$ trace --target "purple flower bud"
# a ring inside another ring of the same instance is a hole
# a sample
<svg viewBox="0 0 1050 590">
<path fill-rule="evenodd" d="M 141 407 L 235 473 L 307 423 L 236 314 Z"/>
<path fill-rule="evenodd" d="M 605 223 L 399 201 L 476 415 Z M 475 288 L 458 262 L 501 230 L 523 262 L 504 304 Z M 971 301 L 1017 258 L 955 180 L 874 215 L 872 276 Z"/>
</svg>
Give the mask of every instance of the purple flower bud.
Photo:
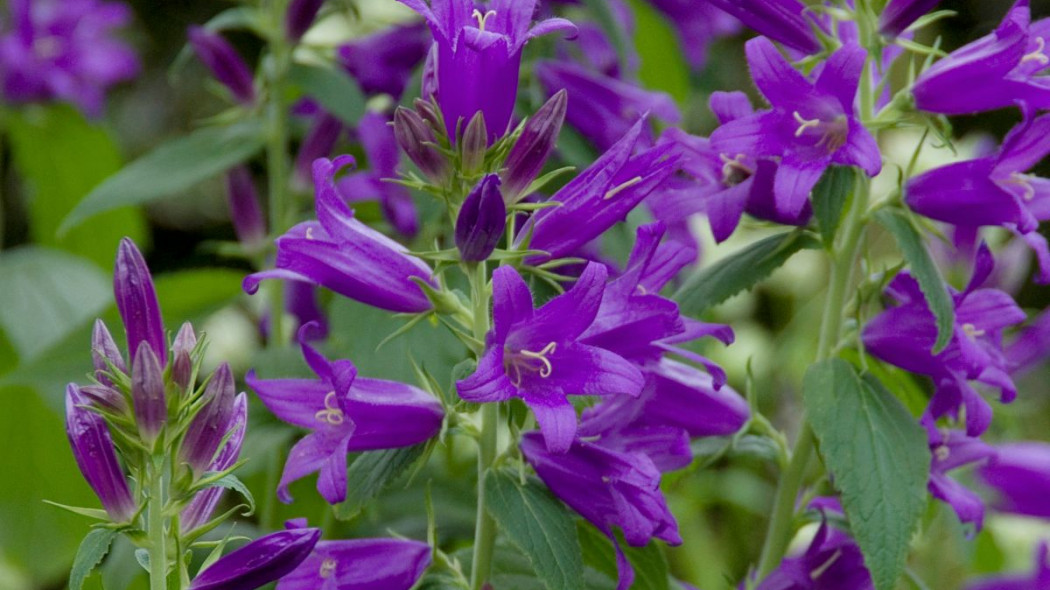
<svg viewBox="0 0 1050 590">
<path fill-rule="evenodd" d="M 96 379 L 107 386 L 113 384 L 104 374 L 110 371 L 110 364 L 115 368 L 123 372 L 127 372 L 126 365 L 120 351 L 103 321 L 96 318 L 92 336 L 92 356 Z"/>
<path fill-rule="evenodd" d="M 469 262 L 477 262 L 487 259 L 498 243 L 504 231 L 506 223 L 506 208 L 500 190 L 500 178 L 494 174 L 489 174 L 483 178 L 471 191 L 460 209 L 455 228 L 455 242 L 463 260 Z"/>
<path fill-rule="evenodd" d="M 478 172 L 482 167 L 487 149 L 487 133 L 484 114 L 478 111 L 467 125 L 464 131 L 460 142 L 461 160 L 461 166 L 463 171 L 469 175 Z"/>
<path fill-rule="evenodd" d="M 234 400 L 232 417 L 225 429 L 230 435 L 226 443 L 219 452 L 213 463 L 209 466 L 208 471 L 222 471 L 231 468 L 239 457 L 245 434 L 247 419 L 247 396 L 243 393 L 239 393 Z M 182 511 L 180 515 L 180 530 L 185 533 L 205 524 L 209 519 L 224 494 L 224 488 L 218 487 L 211 487 L 198 492 L 187 506 Z"/>
<path fill-rule="evenodd" d="M 191 26 L 188 33 L 190 43 L 198 57 L 208 68 L 219 82 L 226 86 L 234 96 L 236 100 L 246 105 L 253 103 L 256 97 L 252 72 L 230 44 L 219 35 L 198 26 Z"/>
<path fill-rule="evenodd" d="M 125 398 L 120 392 L 113 388 L 105 385 L 98 386 L 94 385 L 90 385 L 80 388 L 81 394 L 95 406 L 119 414 L 124 414 L 128 412 L 129 407 Z"/>
<path fill-rule="evenodd" d="M 445 126 L 443 118 L 437 106 L 431 101 L 418 98 L 413 101 L 413 108 L 423 120 L 433 130 L 444 132 Z"/>
<path fill-rule="evenodd" d="M 234 381 L 229 365 L 223 362 L 215 371 L 203 395 L 204 406 L 194 418 L 185 435 L 179 451 L 179 460 L 189 465 L 195 477 L 199 477 L 211 465 L 234 416 L 234 399 L 236 395 Z"/>
<path fill-rule="evenodd" d="M 224 556 L 198 575 L 190 585 L 189 590 L 252 590 L 279 579 L 295 569 L 302 561 L 308 557 L 321 536 L 320 528 L 299 528 L 276 532 L 258 539 Z"/>
<path fill-rule="evenodd" d="M 136 511 L 136 506 L 129 489 L 125 476 L 120 467 L 108 429 L 102 418 L 83 406 L 88 403 L 75 384 L 68 384 L 66 392 L 66 421 L 67 433 L 76 462 L 87 482 L 99 498 L 110 517 L 119 522 L 125 522 L 131 519 Z"/>
<path fill-rule="evenodd" d="M 197 339 L 191 324 L 187 321 L 181 327 L 174 340 L 172 347 L 172 379 L 174 383 L 184 390 L 192 384 L 194 362 L 191 354 L 197 344 Z"/>
<path fill-rule="evenodd" d="M 919 18 L 932 10 L 940 0 L 890 0 L 880 16 L 879 23 L 879 32 L 889 37 L 897 37 Z"/>
<path fill-rule="evenodd" d="M 155 441 L 167 418 L 167 409 L 165 395 L 165 385 L 161 366 L 156 356 L 147 343 L 142 342 L 135 356 L 132 368 L 132 397 L 135 418 L 138 425 L 140 436 L 148 445 Z"/>
<path fill-rule="evenodd" d="M 445 158 L 433 145 L 436 141 L 432 130 L 424 121 L 420 114 L 410 109 L 399 107 L 394 114 L 394 125 L 395 137 L 400 147 L 411 160 L 432 182 L 440 183 L 448 176 L 448 163 Z"/>
<path fill-rule="evenodd" d="M 121 240 L 118 250 L 114 274 L 114 290 L 116 303 L 126 331 L 128 348 L 133 363 L 142 342 L 146 343 L 158 359 L 162 368 L 167 362 L 167 343 L 158 301 L 150 272 L 139 250 L 131 239 L 126 237 Z"/>
<path fill-rule="evenodd" d="M 550 153 L 556 145 L 561 128 L 566 116 L 567 102 L 567 93 L 563 88 L 553 95 L 525 124 L 518 140 L 510 150 L 504 164 L 505 168 L 503 191 L 505 199 L 512 203 L 516 201 L 538 175 Z"/>
<path fill-rule="evenodd" d="M 231 219 L 239 241 L 249 250 L 256 250 L 264 244 L 266 236 L 266 223 L 259 205 L 259 200 L 251 174 L 246 166 L 241 165 L 230 169 L 226 174 L 227 201 Z"/>
<path fill-rule="evenodd" d="M 291 0 L 288 6 L 285 21 L 285 29 L 288 39 L 293 42 L 297 43 L 313 23 L 324 0 Z"/>
</svg>

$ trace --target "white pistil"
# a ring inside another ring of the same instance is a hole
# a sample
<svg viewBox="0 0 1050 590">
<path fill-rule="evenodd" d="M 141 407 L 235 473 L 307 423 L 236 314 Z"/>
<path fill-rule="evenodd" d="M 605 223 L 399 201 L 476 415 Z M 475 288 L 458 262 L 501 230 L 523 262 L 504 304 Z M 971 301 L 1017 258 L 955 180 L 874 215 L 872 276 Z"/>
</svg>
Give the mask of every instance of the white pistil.
<svg viewBox="0 0 1050 590">
<path fill-rule="evenodd" d="M 950 456 L 951 452 L 949 448 L 946 444 L 942 444 L 934 450 L 934 454 L 937 459 L 942 462 L 946 461 Z"/>
<path fill-rule="evenodd" d="M 976 337 L 983 336 L 986 332 L 982 329 L 978 329 L 974 324 L 970 323 L 965 323 L 961 326 L 965 334 L 972 339 Z"/>
<path fill-rule="evenodd" d="M 481 31 L 485 31 L 485 27 L 488 19 L 491 17 L 496 15 L 496 11 L 492 10 L 487 11 L 483 14 L 478 8 L 473 10 L 472 17 L 476 19 L 478 23 L 478 29 Z"/>
<path fill-rule="evenodd" d="M 313 227 L 307 227 L 305 235 L 306 239 L 311 240 L 315 239 L 313 235 Z"/>
<path fill-rule="evenodd" d="M 1050 64 L 1050 58 L 1044 53 L 1045 47 L 1045 40 L 1041 37 L 1036 37 L 1035 40 L 1037 45 L 1036 49 L 1022 57 L 1021 63 L 1026 63 L 1030 61 L 1035 61 L 1044 66 Z"/>
<path fill-rule="evenodd" d="M 825 562 L 810 572 L 810 576 L 812 580 L 815 580 L 825 573 L 839 558 L 842 553 L 842 549 L 837 549 Z"/>
<path fill-rule="evenodd" d="M 547 357 L 555 352 L 557 347 L 557 343 L 552 341 L 539 351 L 532 351 L 523 349 L 510 356 L 509 362 L 504 365 L 508 370 L 513 372 L 513 374 L 508 374 L 512 384 L 516 387 L 520 387 L 522 380 L 522 370 L 538 373 L 541 378 L 548 378 L 552 374 L 553 368 L 552 363 Z M 539 361 L 541 366 L 537 367 L 530 365 L 528 361 Z M 513 357 L 523 357 L 528 360 L 523 362 L 520 358 Z"/>
<path fill-rule="evenodd" d="M 542 378 L 546 378 L 551 375 L 553 367 L 546 355 L 553 354 L 556 350 L 556 342 L 551 341 L 544 348 L 537 352 L 526 350 L 519 351 L 519 354 L 527 358 L 538 360 L 542 363 L 539 373 Z"/>
<path fill-rule="evenodd" d="M 324 579 L 329 578 L 335 570 L 337 566 L 337 562 L 333 558 L 329 557 L 324 559 L 320 567 L 319 572 L 319 576 Z"/>
<path fill-rule="evenodd" d="M 607 191 L 603 197 L 604 200 L 611 199 L 621 192 L 643 181 L 641 176 L 636 176 Z"/>
<path fill-rule="evenodd" d="M 324 401 L 325 409 L 315 412 L 315 418 L 319 421 L 324 422 L 330 425 L 337 426 L 343 424 L 345 420 L 345 416 L 342 410 L 337 406 L 336 395 L 335 391 L 331 391 L 326 394 Z"/>
<path fill-rule="evenodd" d="M 804 119 L 798 111 L 794 111 L 793 114 L 794 119 L 799 123 L 799 127 L 796 130 L 794 136 L 797 138 L 801 137 L 807 129 L 815 128 L 819 127 L 821 123 L 821 119 Z"/>
<path fill-rule="evenodd" d="M 1036 193 L 1035 189 L 1032 185 L 1029 176 L 1018 172 L 1012 172 L 1007 183 L 1021 186 L 1023 191 L 1022 196 L 1024 200 L 1029 202 L 1034 200 Z"/>
</svg>

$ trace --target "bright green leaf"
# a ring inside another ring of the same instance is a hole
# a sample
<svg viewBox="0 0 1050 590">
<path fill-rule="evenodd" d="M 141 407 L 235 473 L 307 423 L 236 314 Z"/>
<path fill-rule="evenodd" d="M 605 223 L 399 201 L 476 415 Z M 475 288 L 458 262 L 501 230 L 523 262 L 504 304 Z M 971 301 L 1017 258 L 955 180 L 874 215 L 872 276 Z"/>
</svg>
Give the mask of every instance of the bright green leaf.
<svg viewBox="0 0 1050 590">
<path fill-rule="evenodd" d="M 365 505 L 399 477 L 420 458 L 424 455 L 426 443 L 407 447 L 366 452 L 359 454 L 348 469 L 347 479 L 348 485 L 346 500 L 334 506 L 336 517 L 341 520 L 347 520 L 356 516 Z"/>
<path fill-rule="evenodd" d="M 840 224 L 845 205 L 854 185 L 855 173 L 853 167 L 833 166 L 827 169 L 818 183 L 813 190 L 812 199 L 814 215 L 817 220 L 822 240 L 826 248 L 831 248 L 836 231 Z"/>
<path fill-rule="evenodd" d="M 255 501 L 253 495 L 244 483 L 234 474 L 228 474 L 208 485 L 209 488 L 216 487 L 233 490 L 240 494 L 248 503 L 249 509 L 243 516 L 249 516 L 255 511 Z M 201 477 L 207 477 L 213 473 L 210 472 L 205 474 Z"/>
<path fill-rule="evenodd" d="M 306 94 L 318 101 L 325 109 L 343 121 L 347 125 L 356 126 L 365 112 L 365 99 L 360 89 L 351 77 L 342 71 L 331 67 L 294 64 L 290 71 L 290 80 Z"/>
<path fill-rule="evenodd" d="M 643 86 L 648 89 L 666 92 L 682 105 L 689 98 L 691 67 L 686 61 L 680 43 L 679 38 L 666 18 L 655 9 L 651 3 L 641 0 L 632 0 L 630 4 L 635 16 L 635 30 L 632 42 L 637 51 L 641 64 L 638 74 Z M 612 6 L 609 2 L 602 1 L 603 6 Z"/>
<path fill-rule="evenodd" d="M 859 375 L 850 363 L 838 358 L 819 362 L 809 368 L 803 382 L 804 403 L 823 458 L 842 496 L 843 507 L 877 590 L 891 590 L 904 568 L 912 535 L 916 531 L 926 500 L 926 484 L 929 472 L 930 458 L 925 432 L 899 401 L 870 375 Z"/>
<path fill-rule="evenodd" d="M 80 546 L 74 559 L 69 582 L 69 590 L 81 590 L 84 580 L 105 557 L 114 539 L 118 533 L 112 529 L 104 528 L 95 528 L 86 535 Z"/>
</svg>

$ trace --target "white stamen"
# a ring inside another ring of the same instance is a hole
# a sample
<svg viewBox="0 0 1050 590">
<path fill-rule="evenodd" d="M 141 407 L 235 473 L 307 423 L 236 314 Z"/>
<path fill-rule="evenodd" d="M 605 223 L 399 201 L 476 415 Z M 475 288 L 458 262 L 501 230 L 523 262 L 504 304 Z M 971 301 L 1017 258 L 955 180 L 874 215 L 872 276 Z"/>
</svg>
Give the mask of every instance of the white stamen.
<svg viewBox="0 0 1050 590">
<path fill-rule="evenodd" d="M 637 176 L 607 191 L 603 198 L 605 200 L 611 199 L 624 190 L 639 183 L 643 180 L 641 176 Z"/>
<path fill-rule="evenodd" d="M 315 239 L 313 235 L 313 227 L 307 227 L 305 237 L 309 240 Z"/>
<path fill-rule="evenodd" d="M 965 323 L 961 326 L 965 334 L 972 339 L 976 337 L 984 335 L 986 333 L 985 330 L 976 328 L 975 324 L 969 323 Z"/>
<path fill-rule="evenodd" d="M 934 449 L 934 454 L 937 459 L 942 462 L 947 460 L 950 456 L 951 453 L 949 447 L 943 444 Z"/>
<path fill-rule="evenodd" d="M 842 549 L 837 549 L 828 560 L 810 572 L 810 576 L 812 580 L 815 580 L 825 573 L 838 559 L 842 553 Z"/>
<path fill-rule="evenodd" d="M 1035 40 L 1037 44 L 1037 48 L 1033 51 L 1023 56 L 1020 63 L 1026 63 L 1030 61 L 1035 61 L 1044 66 L 1050 64 L 1050 58 L 1044 53 L 1045 47 L 1045 40 L 1041 37 L 1036 37 Z"/>
<path fill-rule="evenodd" d="M 794 111 L 793 116 L 800 126 L 796 130 L 794 136 L 797 138 L 801 137 L 807 129 L 818 127 L 821 123 L 821 119 L 804 119 L 798 111 Z"/>
<path fill-rule="evenodd" d="M 491 17 L 496 15 L 496 11 L 490 10 L 482 14 L 480 10 L 474 9 L 472 17 L 476 19 L 478 23 L 478 29 L 481 31 L 485 31 L 485 27 L 488 19 Z"/>
<path fill-rule="evenodd" d="M 539 360 L 542 364 L 539 373 L 542 378 L 546 378 L 550 376 L 553 368 L 550 360 L 546 358 L 546 355 L 553 354 L 556 349 L 556 342 L 549 342 L 544 348 L 537 352 L 526 350 L 519 351 L 519 354 L 527 358 Z"/>
<path fill-rule="evenodd" d="M 329 578 L 335 570 L 337 566 L 337 562 L 333 558 L 329 557 L 324 559 L 320 567 L 319 572 L 319 576 L 322 578 Z"/>
<path fill-rule="evenodd" d="M 1010 176 L 1007 182 L 1010 184 L 1020 185 L 1023 191 L 1022 196 L 1024 200 L 1029 202 L 1034 200 L 1036 193 L 1035 188 L 1033 187 L 1029 176 L 1018 172 L 1013 172 Z"/>
<path fill-rule="evenodd" d="M 333 426 L 337 426 L 343 424 L 345 420 L 345 416 L 342 410 L 337 406 L 336 395 L 335 391 L 331 391 L 326 394 L 324 401 L 325 409 L 315 412 L 315 419 Z"/>
</svg>

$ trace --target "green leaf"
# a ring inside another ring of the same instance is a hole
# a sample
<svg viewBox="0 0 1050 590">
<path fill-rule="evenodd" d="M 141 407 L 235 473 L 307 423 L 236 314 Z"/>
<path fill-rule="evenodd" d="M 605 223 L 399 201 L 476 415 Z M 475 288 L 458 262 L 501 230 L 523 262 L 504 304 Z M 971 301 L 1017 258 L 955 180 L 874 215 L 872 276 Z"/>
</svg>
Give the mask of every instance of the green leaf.
<svg viewBox="0 0 1050 590">
<path fill-rule="evenodd" d="M 689 98 L 691 67 L 686 61 L 678 37 L 665 17 L 656 10 L 651 3 L 641 0 L 631 0 L 630 5 L 635 17 L 635 29 L 632 41 L 641 62 L 638 75 L 643 86 L 648 89 L 666 92 L 682 105 Z M 602 5 L 611 6 L 610 3 L 602 1 Z"/>
<path fill-rule="evenodd" d="M 59 228 L 60 235 L 96 214 L 130 205 L 139 205 L 177 194 L 250 158 L 261 149 L 264 143 L 264 126 L 259 120 L 250 119 L 228 126 L 205 127 L 179 138 L 166 142 L 109 177 L 82 200 L 65 219 Z"/>
<path fill-rule="evenodd" d="M 238 493 L 248 502 L 249 510 L 241 516 L 250 516 L 255 511 L 255 501 L 253 495 L 244 483 L 234 474 L 228 474 L 215 481 L 210 483 L 207 487 L 217 487 L 232 490 Z M 207 477 L 213 472 L 207 472 L 202 477 Z"/>
<path fill-rule="evenodd" d="M 95 219 L 90 226 L 79 227 L 59 238 L 56 234 L 61 221 L 90 190 L 121 167 L 122 160 L 115 142 L 103 127 L 89 123 L 76 109 L 66 105 L 12 111 L 6 122 L 15 166 L 25 183 L 31 234 L 36 244 L 65 250 L 86 257 L 107 271 L 113 267 L 117 245 L 122 237 L 128 236 L 140 243 L 145 235 L 145 219 L 140 211 L 129 208 L 112 211 Z"/>
<path fill-rule="evenodd" d="M 509 540 L 528 557 L 536 573 L 548 590 L 575 590 L 583 587 L 583 568 L 581 550 L 575 526 L 571 517 L 563 505 L 554 498 L 538 481 L 531 479 L 522 486 L 516 473 L 507 471 L 488 471 L 484 481 L 484 495 L 486 508 Z"/>
<path fill-rule="evenodd" d="M 623 542 L 622 536 L 620 536 L 620 545 L 635 571 L 635 578 L 630 590 L 669 590 L 669 566 L 663 549 L 657 543 L 650 543 L 644 547 L 632 547 Z M 615 551 L 609 539 L 588 522 L 579 521 L 577 527 L 585 564 L 605 574 L 613 580 L 618 577 Z"/>
<path fill-rule="evenodd" d="M 115 530 L 107 528 L 95 528 L 86 535 L 80 546 L 74 559 L 69 581 L 69 590 L 81 590 L 83 583 L 86 578 L 102 560 L 107 554 L 114 539 L 118 534 Z"/>
<path fill-rule="evenodd" d="M 936 342 L 932 350 L 934 354 L 941 352 L 950 343 L 954 329 L 954 305 L 947 291 L 945 282 L 924 244 L 921 236 L 902 211 L 890 209 L 882 209 L 875 214 L 876 219 L 894 236 L 905 259 L 911 267 L 911 272 L 917 281 L 929 307 L 935 316 L 938 334 Z"/>
<path fill-rule="evenodd" d="M 855 173 L 853 167 L 833 166 L 827 169 L 814 189 L 812 195 L 813 209 L 825 248 L 831 249 L 834 237 L 841 220 L 845 205 L 854 185 Z"/>
<path fill-rule="evenodd" d="M 765 238 L 734 254 L 694 273 L 673 296 L 684 313 L 695 316 L 739 292 L 751 287 L 770 274 L 800 250 L 820 248 L 820 243 L 812 234 L 793 230 Z"/>
<path fill-rule="evenodd" d="M 918 525 L 926 500 L 926 484 L 929 472 L 930 458 L 925 432 L 898 400 L 870 375 L 859 375 L 851 364 L 838 358 L 819 362 L 809 368 L 803 382 L 804 404 L 826 465 L 842 495 L 843 507 L 877 590 L 891 590 L 904 569 L 911 537 Z"/>
<path fill-rule="evenodd" d="M 347 521 L 357 515 L 364 506 L 400 476 L 419 459 L 424 455 L 426 443 L 407 447 L 366 452 L 359 454 L 348 469 L 348 487 L 346 500 L 334 506 L 336 518 Z"/>
<path fill-rule="evenodd" d="M 365 111 L 365 99 L 359 87 L 349 75 L 333 67 L 293 64 L 289 73 L 289 79 L 305 93 L 316 100 L 328 111 L 350 126 L 356 126 Z"/>
<path fill-rule="evenodd" d="M 70 254 L 39 247 L 29 246 L 0 253 L 0 274 L 3 278 L 4 288 L 0 290 L 0 325 L 23 362 L 44 352 L 105 308 L 111 297 L 109 279 L 91 263 Z"/>
</svg>

